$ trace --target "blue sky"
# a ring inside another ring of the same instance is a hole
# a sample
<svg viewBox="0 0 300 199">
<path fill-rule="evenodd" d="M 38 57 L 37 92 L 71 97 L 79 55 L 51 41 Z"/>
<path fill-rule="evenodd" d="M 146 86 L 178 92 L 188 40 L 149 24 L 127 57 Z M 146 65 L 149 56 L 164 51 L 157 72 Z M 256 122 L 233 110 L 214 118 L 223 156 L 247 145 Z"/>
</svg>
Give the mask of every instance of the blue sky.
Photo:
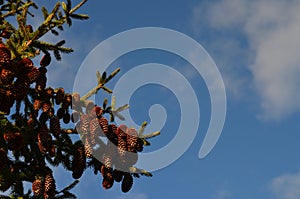
<svg viewBox="0 0 300 199">
<path fill-rule="evenodd" d="M 197 76 L 191 65 L 177 56 L 156 50 L 144 50 L 130 53 L 121 57 L 108 67 L 108 72 L 113 71 L 115 67 L 121 67 L 121 73 L 108 86 L 113 88 L 119 77 L 138 65 L 146 63 L 161 63 L 172 66 L 186 77 L 192 86 L 200 102 L 201 116 L 200 122 L 189 118 L 190 123 L 199 122 L 199 130 L 192 144 L 182 157 L 166 168 L 153 172 L 153 177 L 136 179 L 132 190 L 127 194 L 121 194 L 119 183 L 110 190 L 106 191 L 102 189 L 100 176 L 95 176 L 89 171 L 82 177 L 80 185 L 73 190 L 79 198 L 130 199 L 176 198 L 235 199 L 274 199 L 300 199 L 300 160 L 299 156 L 300 142 L 299 129 L 300 95 L 297 89 L 300 82 L 300 59 L 298 55 L 300 48 L 299 29 L 300 17 L 300 5 L 298 1 L 263 0 L 245 1 L 247 0 L 189 1 L 154 1 L 106 1 L 89 1 L 80 11 L 90 15 L 90 19 L 84 22 L 76 21 L 71 28 L 62 33 L 61 37 L 67 40 L 67 45 L 74 48 L 75 52 L 70 55 L 63 55 L 63 62 L 55 62 L 49 69 L 49 85 L 57 87 L 62 85 L 71 92 L 76 74 L 81 64 L 91 50 L 102 41 L 116 34 L 129 29 L 149 26 L 168 28 L 184 33 L 197 41 L 205 48 L 217 65 L 225 83 L 227 98 L 227 117 L 222 134 L 217 144 L 210 154 L 203 159 L 198 159 L 198 152 L 209 124 L 209 119 L 211 114 L 209 93 L 201 76 Z M 166 109 L 167 119 L 160 136 L 151 140 L 152 145 L 146 151 L 157 150 L 167 144 L 176 134 L 180 120 L 180 107 L 175 95 L 166 88 L 153 84 L 144 86 L 137 90 L 130 100 L 132 118 L 139 124 L 145 120 L 149 120 L 148 111 L 152 104 L 160 104 Z M 59 189 L 71 181 L 71 174 L 65 175 L 62 169 L 58 168 L 56 173 Z M 59 39 L 47 36 L 47 40 L 56 41 Z M 102 94 L 97 99 L 109 96 Z"/>
</svg>

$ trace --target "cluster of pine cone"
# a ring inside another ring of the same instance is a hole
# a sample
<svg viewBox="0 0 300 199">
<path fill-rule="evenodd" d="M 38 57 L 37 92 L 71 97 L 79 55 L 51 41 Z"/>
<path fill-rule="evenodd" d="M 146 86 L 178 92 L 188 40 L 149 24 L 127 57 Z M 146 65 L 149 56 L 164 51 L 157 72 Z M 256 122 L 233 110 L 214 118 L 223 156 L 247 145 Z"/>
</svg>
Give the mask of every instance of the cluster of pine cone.
<svg viewBox="0 0 300 199">
<path fill-rule="evenodd" d="M 30 88 L 31 84 L 35 83 L 35 88 L 38 94 L 42 95 L 46 86 L 46 82 L 47 80 L 46 75 L 47 71 L 46 66 L 50 65 L 51 58 L 49 54 L 44 55 L 40 63 L 41 67 L 37 68 L 30 59 L 26 58 L 20 60 L 14 61 L 11 60 L 11 53 L 7 46 L 0 41 L 0 100 L 1 102 L 0 107 L 0 111 L 6 114 L 10 114 L 10 109 L 15 101 L 19 101 L 26 97 L 27 93 Z"/>
<path fill-rule="evenodd" d="M 139 138 L 137 131 L 133 128 L 127 128 L 124 124 L 118 127 L 114 124 L 109 124 L 108 120 L 103 116 L 105 112 L 101 107 L 95 106 L 92 102 L 88 103 L 85 110 L 85 114 L 83 114 L 79 117 L 77 117 L 82 110 L 79 99 L 81 98 L 77 93 L 73 98 L 73 111 L 72 118 L 73 122 L 77 122 L 76 129 L 80 135 L 84 145 L 78 147 L 73 159 L 72 164 L 73 177 L 76 179 L 80 178 L 85 168 L 87 158 L 92 159 L 97 159 L 97 167 L 103 178 L 102 185 L 104 189 L 108 189 L 112 187 L 115 181 L 118 182 L 122 182 L 122 191 L 127 192 L 131 189 L 133 182 L 133 177 L 129 169 L 138 161 L 138 154 L 136 153 L 143 151 L 143 140 Z"/>
<path fill-rule="evenodd" d="M 133 177 L 139 177 L 139 174 L 131 172 L 130 168 L 138 161 L 138 152 L 143 151 L 144 140 L 138 137 L 137 131 L 133 128 L 129 128 L 124 125 L 117 126 L 113 123 L 109 124 L 108 120 L 104 116 L 105 113 L 113 114 L 109 109 L 103 109 L 92 102 L 82 101 L 79 94 L 66 94 L 63 88 L 54 89 L 50 87 L 46 88 L 47 77 L 46 76 L 47 71 L 46 67 L 50 64 L 51 58 L 49 54 L 45 54 L 40 62 L 40 67 L 35 67 L 31 59 L 25 58 L 18 60 L 11 60 L 11 53 L 7 46 L 0 42 L 0 112 L 9 115 L 11 109 L 14 104 L 24 102 L 30 114 L 24 123 L 16 124 L 19 128 L 8 128 L 9 130 L 2 133 L 4 138 L 0 138 L 0 161 L 0 191 L 5 191 L 14 186 L 14 182 L 9 180 L 14 173 L 18 173 L 20 169 L 18 170 L 9 157 L 9 151 L 24 156 L 25 160 L 23 167 L 34 167 L 31 172 L 36 172 L 26 180 L 32 182 L 32 191 L 35 197 L 43 196 L 44 198 L 51 199 L 55 197 L 56 191 L 55 181 L 52 174 L 52 170 L 47 166 L 46 160 L 51 161 L 57 159 L 65 153 L 65 159 L 61 161 L 64 165 L 66 169 L 72 171 L 72 175 L 74 179 L 80 178 L 87 166 L 93 167 L 96 175 L 97 171 L 103 176 L 102 185 L 104 189 L 108 189 L 112 187 L 115 182 L 121 182 L 121 191 L 128 192 L 131 188 L 133 184 Z M 75 131 L 70 132 L 61 128 L 60 120 L 67 124 L 71 121 L 77 125 Z M 69 133 L 78 133 L 82 141 L 78 141 L 74 144 L 69 136 Z M 66 144 L 64 149 L 59 148 L 58 142 Z M 70 114 L 70 108 L 74 111 Z M 53 163 L 55 167 L 58 163 Z M 55 110 L 59 105 L 59 109 Z"/>
<path fill-rule="evenodd" d="M 47 167 L 45 170 L 45 176 L 43 177 L 36 177 L 32 184 L 32 189 L 34 196 L 38 196 L 36 197 L 43 196 L 44 198 L 45 199 L 50 199 L 54 198 L 56 189 L 55 180 L 53 176 L 52 171 L 51 169 Z"/>
</svg>

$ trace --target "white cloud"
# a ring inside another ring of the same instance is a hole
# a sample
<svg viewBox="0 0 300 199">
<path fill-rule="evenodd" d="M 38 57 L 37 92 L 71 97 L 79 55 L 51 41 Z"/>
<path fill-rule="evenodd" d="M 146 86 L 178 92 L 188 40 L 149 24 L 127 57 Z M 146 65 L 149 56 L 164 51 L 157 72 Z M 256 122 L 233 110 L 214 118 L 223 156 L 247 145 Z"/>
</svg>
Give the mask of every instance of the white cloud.
<svg viewBox="0 0 300 199">
<path fill-rule="evenodd" d="M 232 197 L 232 193 L 228 190 L 224 188 L 222 188 L 216 192 L 213 198 L 214 199 L 227 199 Z"/>
<path fill-rule="evenodd" d="M 131 193 L 127 195 L 123 195 L 117 198 L 118 199 L 148 199 L 147 195 L 143 193 Z"/>
<path fill-rule="evenodd" d="M 300 173 L 296 173 L 294 174 L 288 174 L 282 175 L 273 179 L 271 182 L 270 187 L 272 192 L 275 196 L 276 198 L 281 199 L 299 199 L 300 197 Z"/>
<path fill-rule="evenodd" d="M 261 115 L 266 119 L 278 119 L 300 110 L 300 92 L 297 92 L 297 88 L 300 82 L 300 59 L 299 55 L 300 49 L 300 1 L 260 0 L 251 1 L 241 0 L 222 0 L 215 3 L 200 4 L 194 11 L 194 27 L 200 27 L 205 24 L 223 34 L 218 35 L 224 39 L 239 41 L 241 38 L 245 38 L 249 48 L 247 51 L 251 60 L 247 63 L 247 68 L 252 73 L 253 77 L 251 84 L 260 97 L 260 103 L 262 110 Z M 223 56 L 229 55 L 230 58 L 235 58 L 232 53 L 240 50 L 245 51 L 242 47 L 229 48 L 219 43 L 218 48 L 225 49 L 217 51 Z M 227 87 L 235 83 L 236 79 L 229 75 L 229 79 Z M 231 71 L 237 67 L 231 67 Z"/>
</svg>

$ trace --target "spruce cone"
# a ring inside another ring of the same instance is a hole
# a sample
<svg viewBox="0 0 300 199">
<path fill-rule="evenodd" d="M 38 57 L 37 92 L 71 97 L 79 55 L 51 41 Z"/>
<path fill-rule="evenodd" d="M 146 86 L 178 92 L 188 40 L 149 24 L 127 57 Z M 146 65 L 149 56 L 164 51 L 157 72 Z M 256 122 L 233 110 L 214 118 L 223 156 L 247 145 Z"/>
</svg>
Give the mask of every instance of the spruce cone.
<svg viewBox="0 0 300 199">
<path fill-rule="evenodd" d="M 111 154 L 110 156 L 108 149 L 107 152 L 103 154 L 102 161 L 102 162 L 107 169 L 113 168 L 112 167 L 112 159 Z"/>
<path fill-rule="evenodd" d="M 55 195 L 56 186 L 55 184 L 55 180 L 52 174 L 52 172 L 49 168 L 48 171 L 46 173 L 44 183 L 44 199 L 53 199 Z"/>
<path fill-rule="evenodd" d="M 58 105 L 62 103 L 64 98 L 64 93 L 65 93 L 63 88 L 59 88 L 56 93 L 55 100 L 56 104 Z"/>
<path fill-rule="evenodd" d="M 90 129 L 89 127 L 90 123 L 90 119 L 88 115 L 82 115 L 80 121 L 79 129 L 76 130 L 78 130 L 80 134 L 86 135 Z"/>
<path fill-rule="evenodd" d="M 44 127 L 41 127 L 40 131 L 38 133 L 38 146 L 42 154 L 43 153 L 50 152 L 52 148 L 52 138 L 46 125 L 42 126 Z"/>
<path fill-rule="evenodd" d="M 90 128 L 90 134 L 91 140 L 95 140 L 97 136 L 99 136 L 102 130 L 101 131 L 100 126 L 97 118 L 93 118 L 90 122 L 89 126 Z"/>
<path fill-rule="evenodd" d="M 125 126 L 123 125 L 122 125 L 117 129 L 118 135 L 118 150 L 122 164 L 123 162 L 124 164 L 125 160 L 124 158 L 127 150 L 127 135 L 123 130 L 123 129 L 126 130 Z"/>
<path fill-rule="evenodd" d="M 30 84 L 35 82 L 39 77 L 40 76 L 40 72 L 38 68 L 34 67 L 26 74 L 26 75 L 28 79 Z"/>
<path fill-rule="evenodd" d="M 102 130 L 105 136 L 109 135 L 108 134 L 108 122 L 106 118 L 102 117 L 99 119 L 99 123 Z"/>
<path fill-rule="evenodd" d="M 2 84 L 7 85 L 8 85 L 12 84 L 14 77 L 14 76 L 13 72 L 9 70 L 4 68 L 1 71 L 1 67 L 0 69 L 1 73 L 0 78 L 0 82 L 2 82 Z"/>
<path fill-rule="evenodd" d="M 34 196 L 41 196 L 43 194 L 44 190 L 44 184 L 42 180 L 40 179 L 36 179 L 32 184 L 32 190 L 34 194 Z"/>
<path fill-rule="evenodd" d="M 40 74 L 36 81 L 36 87 L 35 85 L 36 90 L 40 92 L 44 90 L 46 87 L 47 79 L 46 75 L 47 69 L 43 67 L 40 67 L 39 70 Z"/>
<path fill-rule="evenodd" d="M 40 62 L 40 66 L 43 67 L 44 67 L 48 66 L 51 62 L 51 57 L 49 53 L 46 53 L 42 58 Z"/>
<path fill-rule="evenodd" d="M 50 130 L 55 137 L 58 137 L 61 131 L 61 128 L 59 118 L 56 116 L 54 116 L 50 118 Z"/>
<path fill-rule="evenodd" d="M 92 158 L 93 157 L 92 153 L 93 155 L 93 149 L 87 136 L 84 143 L 85 153 L 85 154 L 87 158 Z"/>
<path fill-rule="evenodd" d="M 71 118 L 71 116 L 69 112 L 65 112 L 64 116 L 63 117 L 63 121 L 66 125 L 67 124 L 70 122 Z"/>
<path fill-rule="evenodd" d="M 127 192 L 130 190 L 133 184 L 133 178 L 131 174 L 129 173 L 125 173 L 123 179 L 121 186 L 121 188 L 122 192 L 126 193 Z"/>
<path fill-rule="evenodd" d="M 42 105 L 42 101 L 39 99 L 35 99 L 33 105 L 33 107 L 35 111 L 39 111 L 41 109 Z"/>
<path fill-rule="evenodd" d="M 144 144 L 142 139 L 138 138 L 137 142 L 136 149 L 138 152 L 142 152 L 144 147 Z"/>
<path fill-rule="evenodd" d="M 137 131 L 133 128 L 128 128 L 126 134 L 127 132 L 127 143 L 128 151 L 131 152 L 136 152 L 136 148 L 138 140 L 138 135 Z"/>
<path fill-rule="evenodd" d="M 113 174 L 114 180 L 117 182 L 121 182 L 123 178 L 124 172 L 120 171 L 116 169 L 114 169 Z"/>
<path fill-rule="evenodd" d="M 71 169 L 73 171 L 72 175 L 74 179 L 79 179 L 82 175 L 86 166 L 86 159 L 85 150 L 83 146 L 79 146 L 81 147 L 77 148 L 76 153 L 74 155 L 74 159 L 73 157 Z"/>
<path fill-rule="evenodd" d="M 24 143 L 23 137 L 22 137 L 21 133 L 17 132 L 13 133 L 4 133 L 4 139 L 7 143 L 9 151 L 10 150 L 18 150 L 22 148 Z"/>
<path fill-rule="evenodd" d="M 117 128 L 117 126 L 113 124 L 111 124 L 108 126 L 109 134 L 108 132 L 109 137 L 107 138 L 113 143 L 114 143 L 115 146 L 119 145 L 118 144 Z"/>
<path fill-rule="evenodd" d="M 65 94 L 62 102 L 62 108 L 66 110 L 69 108 L 67 107 L 70 107 L 72 103 L 72 96 L 69 94 Z"/>
<path fill-rule="evenodd" d="M 103 178 L 102 185 L 104 189 L 109 189 L 113 186 L 114 182 L 114 179 L 111 173 L 109 173 L 104 177 Z"/>
<path fill-rule="evenodd" d="M 0 42 L 0 67 L 5 67 L 5 68 L 9 67 L 10 63 L 11 63 L 11 55 L 10 51 L 4 44 Z"/>
<path fill-rule="evenodd" d="M 13 92 L 17 100 L 21 100 L 22 99 L 27 95 L 27 91 L 30 85 L 28 81 L 28 80 L 22 78 L 18 78 L 14 84 L 13 87 Z"/>
</svg>

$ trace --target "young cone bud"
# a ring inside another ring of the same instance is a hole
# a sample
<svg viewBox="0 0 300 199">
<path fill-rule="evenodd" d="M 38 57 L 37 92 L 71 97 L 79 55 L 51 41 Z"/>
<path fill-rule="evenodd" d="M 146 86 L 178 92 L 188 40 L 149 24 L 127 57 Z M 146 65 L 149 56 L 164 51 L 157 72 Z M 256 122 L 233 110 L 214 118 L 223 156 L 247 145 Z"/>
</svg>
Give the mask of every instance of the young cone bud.
<svg viewBox="0 0 300 199">
<path fill-rule="evenodd" d="M 121 188 L 122 192 L 126 193 L 127 192 L 130 190 L 133 184 L 133 178 L 131 174 L 129 173 L 125 173 L 123 179 L 121 186 Z"/>
</svg>

